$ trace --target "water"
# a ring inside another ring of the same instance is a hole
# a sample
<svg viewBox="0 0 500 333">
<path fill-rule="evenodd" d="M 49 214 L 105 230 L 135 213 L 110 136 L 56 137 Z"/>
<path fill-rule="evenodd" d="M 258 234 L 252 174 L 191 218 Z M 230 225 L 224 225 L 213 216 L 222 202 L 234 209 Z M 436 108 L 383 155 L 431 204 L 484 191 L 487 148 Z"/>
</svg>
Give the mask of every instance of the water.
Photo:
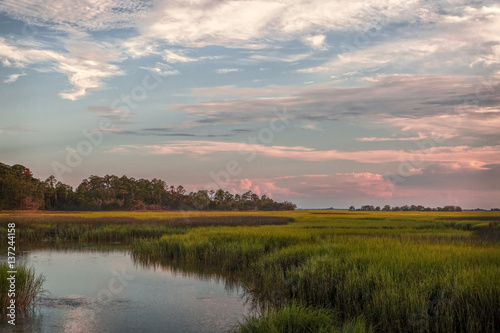
<svg viewBox="0 0 500 333">
<path fill-rule="evenodd" d="M 59 251 L 37 250 L 26 253 L 23 259 L 28 265 L 33 266 L 37 275 L 41 273 L 46 277 L 44 288 L 47 292 L 41 299 L 31 314 L 25 318 L 17 318 L 15 328 L 5 323 L 0 324 L 0 332 L 86 333 L 125 332 L 226 332 L 234 328 L 237 323 L 250 314 L 250 306 L 246 305 L 241 290 L 229 290 L 224 283 L 213 278 L 202 278 L 191 275 L 176 273 L 168 269 L 143 267 L 134 263 L 129 253 L 125 251 Z"/>
</svg>

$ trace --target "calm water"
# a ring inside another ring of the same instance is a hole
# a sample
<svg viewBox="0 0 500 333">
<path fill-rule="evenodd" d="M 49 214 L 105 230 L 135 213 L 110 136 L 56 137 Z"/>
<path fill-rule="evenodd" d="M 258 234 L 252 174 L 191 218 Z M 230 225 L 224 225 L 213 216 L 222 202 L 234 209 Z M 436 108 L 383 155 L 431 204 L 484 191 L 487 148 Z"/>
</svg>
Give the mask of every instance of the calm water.
<svg viewBox="0 0 500 333">
<path fill-rule="evenodd" d="M 30 316 L 24 319 L 17 318 L 15 328 L 4 323 L 0 323 L 0 332 L 6 332 L 81 333 L 106 332 L 226 332 L 250 313 L 250 306 L 245 305 L 241 290 L 226 290 L 223 282 L 212 279 L 206 279 L 180 274 L 167 269 L 143 267 L 134 263 L 129 253 L 125 251 L 78 251 L 57 251 L 37 250 L 25 254 L 24 259 L 27 264 L 33 266 L 37 274 L 43 274 L 46 278 L 44 289 L 48 292 L 40 301 Z"/>
</svg>

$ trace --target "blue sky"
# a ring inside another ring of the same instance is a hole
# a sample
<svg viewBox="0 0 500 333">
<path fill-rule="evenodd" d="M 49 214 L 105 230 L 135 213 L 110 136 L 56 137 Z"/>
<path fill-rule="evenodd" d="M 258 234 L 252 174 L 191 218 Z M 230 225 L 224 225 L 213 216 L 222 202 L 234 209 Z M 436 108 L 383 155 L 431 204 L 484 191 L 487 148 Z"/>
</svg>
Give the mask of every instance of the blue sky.
<svg viewBox="0 0 500 333">
<path fill-rule="evenodd" d="M 52 174 L 73 187 L 89 175 L 122 174 L 137 178 L 162 178 L 170 185 L 185 185 L 189 190 L 219 188 L 240 193 L 248 190 L 297 203 L 301 208 L 392 204 L 457 205 L 468 208 L 500 206 L 500 65 L 500 6 L 495 1 L 322 1 L 145 1 L 119 0 L 73 1 L 7 0 L 0 3 L 0 154 L 2 163 L 30 166 L 35 176 L 44 179 Z"/>
</svg>

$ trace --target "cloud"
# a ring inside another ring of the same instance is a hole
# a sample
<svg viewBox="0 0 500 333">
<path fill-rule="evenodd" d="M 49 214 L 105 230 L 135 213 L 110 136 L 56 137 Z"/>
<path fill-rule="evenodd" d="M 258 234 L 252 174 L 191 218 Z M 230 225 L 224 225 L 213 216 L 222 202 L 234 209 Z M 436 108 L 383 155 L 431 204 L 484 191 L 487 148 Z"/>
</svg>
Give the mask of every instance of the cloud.
<svg viewBox="0 0 500 333">
<path fill-rule="evenodd" d="M 90 131 L 94 133 L 99 133 L 103 132 L 105 133 L 124 134 L 133 134 L 136 132 L 127 131 L 122 129 L 116 128 L 101 128 L 99 129 L 95 129 Z"/>
<path fill-rule="evenodd" d="M 155 155 L 183 154 L 190 155 L 204 155 L 218 153 L 260 154 L 266 156 L 276 158 L 315 162 L 320 162 L 338 160 L 348 160 L 360 163 L 387 163 L 405 161 L 411 161 L 420 164 L 424 162 L 460 162 L 468 168 L 481 169 L 483 165 L 500 163 L 500 146 L 474 147 L 463 146 L 449 147 L 437 147 L 425 141 L 421 145 L 422 149 L 408 150 L 376 150 L 354 151 L 321 150 L 300 146 L 266 146 L 259 144 L 207 141 L 174 141 L 176 142 L 154 145 L 125 145 L 114 148 L 109 152 L 122 152 L 135 153 L 140 152 Z"/>
<path fill-rule="evenodd" d="M 43 64 L 51 69 L 67 75 L 69 82 L 73 85 L 73 89 L 68 92 L 63 92 L 59 94 L 63 99 L 75 100 L 84 96 L 91 90 L 102 88 L 103 84 L 103 79 L 124 74 L 116 65 L 110 63 L 118 59 L 118 53 L 108 46 L 104 46 L 89 40 L 87 34 L 75 33 L 77 37 L 65 41 L 65 53 L 42 49 L 33 49 L 28 47 L 24 47 L 22 41 L 15 45 L 8 42 L 5 38 L 0 38 L 0 58 L 4 64 L 20 68 L 35 64 Z"/>
<path fill-rule="evenodd" d="M 305 53 L 286 55 L 280 54 L 276 52 L 272 52 L 266 51 L 266 55 L 256 54 L 250 56 L 246 59 L 241 61 L 248 62 L 296 62 L 304 59 L 310 56 L 310 53 Z"/>
<path fill-rule="evenodd" d="M 404 178 L 404 180 L 398 184 L 398 187 L 404 189 L 410 188 L 419 189 L 433 189 L 445 188 L 449 191 L 468 189 L 478 191 L 500 191 L 500 165 L 492 165 L 491 167 L 478 169 L 474 168 L 464 168 L 458 163 L 450 162 L 452 163 L 440 163 L 432 165 L 422 170 Z"/>
<path fill-rule="evenodd" d="M 220 74 L 225 74 L 233 72 L 238 72 L 242 71 L 242 69 L 232 68 L 221 68 L 217 70 L 217 73 Z"/>
<path fill-rule="evenodd" d="M 447 4 L 434 5 L 417 1 L 374 1 L 367 5 L 362 0 L 340 4 L 334 1 L 301 0 L 288 3 L 268 1 L 231 1 L 195 0 L 188 4 L 181 2 L 158 2 L 123 0 L 118 2 L 110 0 L 85 0 L 77 3 L 67 0 L 48 5 L 40 0 L 24 0 L 20 2 L 6 0 L 2 8 L 6 14 L 30 23 L 42 25 L 59 32 L 68 33 L 69 38 L 62 38 L 66 52 L 50 50 L 42 45 L 29 47 L 0 40 L 0 60 L 4 66 L 24 67 L 32 64 L 49 63 L 50 69 L 66 74 L 74 89 L 60 93 L 62 98 L 75 100 L 87 95 L 89 91 L 102 88 L 106 79 L 124 73 L 117 64 L 129 56 L 135 58 L 151 55 L 161 55 L 167 63 L 182 63 L 200 61 L 205 57 L 194 58 L 185 54 L 183 50 L 162 50 L 165 46 L 200 47 L 208 45 L 218 45 L 251 49 L 262 48 L 241 62 L 298 62 L 314 54 L 303 50 L 299 53 L 285 55 L 277 46 L 296 40 L 304 41 L 314 50 L 323 49 L 328 33 L 360 31 L 370 37 L 370 28 L 385 32 L 373 39 L 379 40 L 384 34 L 395 32 L 395 36 L 388 42 L 352 48 L 332 60 L 318 66 L 299 69 L 303 73 L 319 73 L 331 71 L 341 76 L 346 73 L 356 73 L 356 77 L 368 71 L 384 70 L 431 72 L 441 68 L 455 69 L 481 66 L 490 68 L 497 65 L 500 54 L 500 39 L 496 33 L 500 29 L 498 17 L 500 11 L 494 6 L 477 8 Z M 96 43 L 87 32 L 131 28 L 130 38 L 104 39 L 108 42 Z M 422 27 L 423 35 L 415 38 L 396 31 L 393 27 L 397 26 Z M 165 76 L 178 74 L 178 70 L 152 66 L 146 67 Z M 227 73 L 234 68 L 223 69 L 218 73 Z M 209 60 L 219 56 L 206 56 Z"/>
<path fill-rule="evenodd" d="M 150 71 L 152 71 L 161 76 L 168 76 L 179 75 L 180 73 L 179 71 L 174 69 L 170 66 L 162 63 L 156 62 L 154 66 L 155 67 L 146 67 L 142 66 L 138 68 L 144 69 Z"/>
<path fill-rule="evenodd" d="M 423 137 L 428 137 L 434 132 L 441 132 L 445 135 L 454 136 L 460 135 L 464 131 L 473 132 L 475 127 L 479 132 L 491 132 L 499 118 L 500 95 L 498 91 L 500 84 L 500 76 L 460 75 L 380 75 L 361 86 L 347 87 L 336 87 L 336 83 L 295 87 L 291 86 L 270 86 L 261 88 L 225 86 L 193 89 L 193 94 L 200 96 L 212 96 L 221 98 L 201 102 L 196 104 L 179 104 L 171 106 L 170 109 L 185 112 L 195 119 L 189 123 L 193 126 L 209 123 L 215 124 L 246 123 L 268 121 L 275 117 L 271 110 L 287 108 L 287 117 L 308 122 L 343 121 L 363 120 L 372 123 L 377 123 Z M 456 124 L 462 119 L 460 126 Z"/>
<path fill-rule="evenodd" d="M 374 1 L 368 5 L 360 0 L 341 4 L 335 1 L 326 2 L 321 0 L 284 2 L 272 1 L 233 1 L 197 0 L 187 4 L 180 2 L 157 2 L 145 18 L 140 20 L 138 24 L 142 35 L 147 36 L 152 39 L 164 40 L 170 44 L 183 45 L 189 47 L 200 47 L 208 45 L 224 45 L 230 47 L 259 48 L 272 45 L 277 41 L 286 41 L 302 34 L 313 48 L 321 47 L 323 40 L 321 31 L 367 30 L 383 24 L 426 20 L 426 13 L 421 10 L 422 4 L 418 1 L 399 2 L 395 1 Z"/>
<path fill-rule="evenodd" d="M 403 132 L 414 133 L 418 133 L 418 138 L 398 138 L 397 140 L 415 140 L 432 137 L 441 140 L 455 138 L 467 139 L 473 142 L 480 140 L 482 136 L 497 135 L 500 124 L 500 108 L 474 108 L 470 111 L 466 106 L 463 110 L 459 108 L 447 114 L 441 114 L 409 118 L 404 118 L 392 117 L 373 122 L 387 125 L 391 128 L 396 128 Z M 370 138 L 370 141 L 387 141 L 391 138 Z"/>
<path fill-rule="evenodd" d="M 44 50 L 29 48 L 20 48 L 15 45 L 10 44 L 5 38 L 0 37 L 0 58 L 3 64 L 8 67 L 15 67 L 22 68 L 29 64 L 38 63 L 50 62 L 63 60 L 65 58 L 63 56 L 51 50 Z"/>
<path fill-rule="evenodd" d="M 249 190 L 256 194 L 260 196 L 265 195 L 271 198 L 288 198 L 292 195 L 293 196 L 304 196 L 304 194 L 299 193 L 292 191 L 288 188 L 277 185 L 277 179 L 269 178 L 253 178 L 251 179 L 245 178 L 241 179 L 234 179 L 228 182 L 226 187 L 234 189 L 233 192 L 238 193 L 244 192 Z"/>
<path fill-rule="evenodd" d="M 252 186 L 252 181 L 248 179 L 244 178 L 246 179 L 242 179 L 241 178 L 240 183 L 239 187 L 242 189 L 244 189 L 246 190 L 251 188 Z"/>
<path fill-rule="evenodd" d="M 16 82 L 19 77 L 27 75 L 24 73 L 20 73 L 18 74 L 12 74 L 8 76 L 9 77 L 2 82 L 9 84 Z"/>
<path fill-rule="evenodd" d="M 60 72 L 67 74 L 70 82 L 75 88 L 70 92 L 60 93 L 61 97 L 66 99 L 75 100 L 85 95 L 92 90 L 102 88 L 104 79 L 125 74 L 116 65 L 111 63 L 120 59 L 120 54 L 109 45 L 99 44 L 91 40 L 87 34 L 75 33 L 77 35 L 65 41 L 65 48 L 68 52 L 64 59 L 59 62 L 56 68 Z"/>
<path fill-rule="evenodd" d="M 431 207 L 450 204 L 459 205 L 464 208 L 487 207 L 498 207 L 498 202 L 497 198 L 500 193 L 499 175 L 500 169 L 498 165 L 482 169 L 466 169 L 458 168 L 451 172 L 447 172 L 438 164 L 433 164 L 427 167 L 413 170 L 411 175 L 405 178 L 404 182 L 393 185 L 388 182 L 382 174 L 368 171 L 352 172 L 341 172 L 317 175 L 305 175 L 301 174 L 284 176 L 266 179 L 275 183 L 278 187 L 287 189 L 292 194 L 284 198 L 297 203 L 302 207 L 316 208 L 332 206 L 338 208 L 346 208 L 353 204 L 358 206 L 363 204 L 380 205 L 390 204 L 394 206 L 408 204 L 420 204 Z M 297 196 L 292 193 L 303 193 L 307 196 Z"/>
<path fill-rule="evenodd" d="M 233 85 L 225 85 L 227 86 L 204 87 L 194 88 L 191 90 L 192 94 L 202 97 L 207 96 L 213 97 L 222 96 L 243 97 L 254 97 L 273 96 L 290 93 L 290 87 L 275 86 L 275 85 L 264 87 L 254 88 L 256 87 L 240 87 Z"/>
<path fill-rule="evenodd" d="M 318 49 L 323 47 L 326 37 L 325 35 L 316 35 L 314 36 L 310 36 L 305 38 L 306 43 L 310 44 L 313 48 L 317 48 Z"/>
<path fill-rule="evenodd" d="M 140 58 L 146 56 L 154 55 L 158 55 L 162 54 L 158 50 L 159 47 L 157 41 L 149 39 L 139 35 L 137 36 L 131 37 L 125 40 L 121 40 L 116 43 L 116 47 L 122 50 L 123 53 L 133 58 Z"/>
<path fill-rule="evenodd" d="M 302 0 L 290 2 L 272 1 L 234 1 L 196 0 L 188 3 L 175 1 L 159 1 L 155 2 L 127 0 L 116 1 L 110 0 L 85 0 L 76 2 L 72 0 L 62 0 L 53 5 L 39 0 L 6 0 L 2 5 L 2 10 L 12 17 L 34 24 L 52 27 L 72 27 L 82 31 L 92 31 L 129 28 L 138 28 L 141 39 L 165 41 L 170 44 L 198 47 L 209 45 L 223 45 L 231 47 L 261 48 L 265 46 L 271 46 L 277 41 L 284 41 L 302 35 L 313 48 L 321 47 L 323 31 L 367 30 L 385 24 L 428 20 L 426 12 L 421 10 L 422 4 L 418 1 L 409 1 L 402 3 L 396 0 L 382 1 L 372 1 L 368 6 L 361 0 L 341 4 L 335 1 L 309 0 Z M 133 45 L 128 45 L 132 50 L 141 51 Z"/>
<path fill-rule="evenodd" d="M 353 201 L 354 198 L 363 199 L 369 199 L 380 198 L 385 200 L 393 196 L 393 187 L 387 183 L 382 175 L 368 172 L 360 172 L 358 173 L 342 173 L 319 175 L 295 175 L 267 178 L 254 178 L 232 179 L 227 186 L 229 188 L 238 189 L 238 192 L 249 190 L 259 195 L 266 194 L 267 196 L 281 200 L 292 200 L 296 202 L 304 201 L 309 202 L 308 206 L 316 208 L 321 207 L 316 202 L 321 202 L 326 198 L 330 200 L 338 201 L 338 198 L 346 197 Z"/>
<path fill-rule="evenodd" d="M 0 133 L 18 134 L 24 132 L 39 132 L 41 131 L 39 127 L 38 126 L 30 125 L 11 125 L 13 126 L 8 126 L 1 128 L 0 129 Z"/>
<path fill-rule="evenodd" d="M 131 112 L 127 112 L 123 109 L 118 108 L 114 108 L 107 106 L 98 105 L 96 106 L 90 106 L 87 108 L 90 112 L 98 115 L 98 117 L 106 119 L 114 125 L 122 124 L 121 125 L 132 123 L 128 120 L 133 115 Z"/>
<path fill-rule="evenodd" d="M 170 50 L 166 50 L 164 51 L 164 55 L 163 57 L 166 62 L 173 63 L 178 63 L 192 62 L 197 61 L 197 59 L 191 58 L 174 52 Z"/>
<path fill-rule="evenodd" d="M 357 141 L 368 142 L 375 142 L 394 141 L 413 141 L 428 138 L 422 135 L 417 136 L 419 137 L 407 137 L 393 138 L 373 137 L 356 138 Z"/>
<path fill-rule="evenodd" d="M 487 68 L 498 68 L 500 51 L 499 47 L 500 41 L 499 35 L 493 32 L 500 30 L 500 7 L 488 7 L 474 8 L 465 6 L 452 9 L 445 14 L 434 8 L 429 20 L 433 22 L 432 28 L 412 27 L 412 34 L 404 34 L 404 29 L 400 29 L 399 33 L 394 32 L 394 37 L 387 41 L 380 42 L 380 37 L 392 31 L 381 30 L 358 34 L 353 41 L 340 44 L 340 54 L 333 59 L 318 66 L 300 69 L 299 72 L 308 73 L 331 72 L 336 75 L 341 75 L 346 72 L 359 72 L 384 69 L 390 71 L 394 71 L 419 74 L 436 72 L 453 74 L 462 73 L 470 73 L 471 69 L 480 66 Z"/>
<path fill-rule="evenodd" d="M 439 164 L 434 164 L 426 168 L 416 170 L 401 183 L 394 185 L 388 183 L 382 174 L 371 172 L 343 172 L 316 176 L 312 175 L 294 175 L 284 176 L 268 180 L 273 182 L 279 187 L 288 189 L 292 193 L 307 193 L 307 198 L 291 195 L 285 198 L 299 203 L 303 207 L 327 207 L 346 208 L 353 204 L 362 205 L 362 204 L 379 205 L 392 204 L 390 205 L 419 204 L 432 207 L 450 204 L 459 205 L 464 208 L 487 207 L 498 207 L 498 202 L 497 198 L 500 193 L 499 175 L 500 169 L 498 165 L 488 169 L 457 169 L 452 173 L 447 173 L 439 169 Z"/>
<path fill-rule="evenodd" d="M 2 11 L 17 19 L 36 25 L 57 26 L 67 26 L 76 27 L 82 30 L 101 30 L 134 27 L 137 20 L 144 16 L 150 5 L 148 1 L 122 0 L 118 2 L 113 0 L 83 0 L 79 1 L 69 0 L 60 0 L 56 2 L 48 2 L 40 0 L 5 0 L 2 4 Z"/>
</svg>

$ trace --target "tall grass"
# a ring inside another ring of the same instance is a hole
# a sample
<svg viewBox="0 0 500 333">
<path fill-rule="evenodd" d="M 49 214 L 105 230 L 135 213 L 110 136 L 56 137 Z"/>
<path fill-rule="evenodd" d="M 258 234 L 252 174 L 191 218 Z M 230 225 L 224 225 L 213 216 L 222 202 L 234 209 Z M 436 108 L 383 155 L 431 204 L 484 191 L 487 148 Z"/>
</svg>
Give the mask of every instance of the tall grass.
<svg viewBox="0 0 500 333">
<path fill-rule="evenodd" d="M 135 241 L 132 247 L 135 259 L 174 265 L 197 264 L 217 267 L 219 276 L 236 278 L 264 311 L 263 316 L 250 319 L 239 329 L 243 332 L 302 332 L 304 325 L 315 325 L 323 320 L 323 310 L 336 314 L 336 320 L 345 326 L 336 324 L 321 326 L 320 331 L 355 330 L 361 327 L 375 327 L 378 332 L 500 332 L 500 253 L 498 242 L 482 240 L 472 231 L 448 227 L 445 220 L 414 215 L 398 224 L 394 219 L 402 220 L 400 216 L 389 216 L 373 220 L 374 216 L 336 219 L 319 215 L 285 226 L 274 226 L 230 228 L 220 227 L 193 229 L 183 234 L 167 235 L 153 241 Z M 364 318 L 364 325 L 358 325 L 352 318 Z"/>
<path fill-rule="evenodd" d="M 374 332 L 373 327 L 367 326 L 363 316 L 347 321 L 343 324 L 338 322 L 335 313 L 322 308 L 309 307 L 292 302 L 290 305 L 277 309 L 271 309 L 263 315 L 259 317 L 248 317 L 245 322 L 240 324 L 237 330 L 242 333 L 286 333 L 290 332 L 303 333 L 308 333 L 312 332 L 319 333 L 369 333 Z"/>
<path fill-rule="evenodd" d="M 262 316 L 250 318 L 238 328 L 244 332 L 363 332 L 367 331 L 388 332 L 500 332 L 500 230 L 498 213 L 454 212 L 330 212 L 294 211 L 290 212 L 231 212 L 55 213 L 25 214 L 0 213 L 0 222 L 15 222 L 20 242 L 37 242 L 70 241 L 74 243 L 91 242 L 131 242 L 133 258 L 145 265 L 166 265 L 180 271 L 224 278 L 232 285 L 240 284 L 262 312 Z M 5 233 L 4 223 L 0 223 L 0 234 Z"/>
<path fill-rule="evenodd" d="M 36 300 L 43 292 L 42 286 L 45 279 L 42 275 L 37 277 L 33 268 L 29 268 L 24 266 L 19 266 L 15 268 L 17 272 L 15 275 L 15 303 L 17 312 L 25 312 Z M 7 272 L 10 270 L 6 263 L 0 263 L 0 302 L 1 306 L 0 313 L 5 314 L 11 298 L 9 296 L 10 282 L 6 279 L 11 275 Z"/>
<path fill-rule="evenodd" d="M 122 216 L 117 216 L 85 217 L 80 215 L 59 214 L 54 216 L 46 214 L 27 214 L 18 216 L 6 215 L 0 215 L 0 243 L 5 243 L 7 230 L 4 226 L 13 222 L 17 225 L 18 232 L 17 239 L 22 242 L 36 243 L 43 242 L 98 242 L 102 243 L 119 242 L 128 242 L 137 238 L 158 238 L 165 234 L 177 234 L 186 232 L 190 228 L 204 226 L 235 226 L 272 225 L 291 223 L 292 219 L 281 216 L 233 216 L 229 215 L 221 216 L 194 216 L 178 217 L 178 213 L 162 218 L 137 218 Z"/>
</svg>

